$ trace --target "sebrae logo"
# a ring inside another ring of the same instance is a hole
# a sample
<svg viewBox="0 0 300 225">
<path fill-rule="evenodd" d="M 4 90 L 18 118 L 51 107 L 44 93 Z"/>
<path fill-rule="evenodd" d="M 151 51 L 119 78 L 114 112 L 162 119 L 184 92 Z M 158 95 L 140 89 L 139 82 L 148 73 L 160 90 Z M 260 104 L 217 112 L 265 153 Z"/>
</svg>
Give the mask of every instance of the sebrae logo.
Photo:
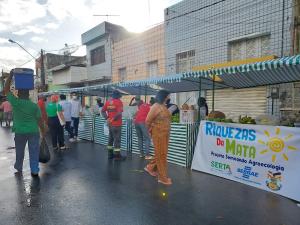
<svg viewBox="0 0 300 225">
<path fill-rule="evenodd" d="M 270 171 L 268 171 L 266 183 L 266 186 L 273 191 L 278 191 L 280 190 L 282 186 L 281 181 L 282 181 L 282 177 L 281 172 L 276 172 L 274 173 Z"/>
<path fill-rule="evenodd" d="M 258 177 L 258 173 L 253 171 L 252 172 L 252 168 L 248 166 L 243 167 L 245 168 L 239 168 L 238 167 L 237 172 L 241 173 L 243 178 L 248 179 L 250 179 L 252 177 Z"/>
<path fill-rule="evenodd" d="M 271 136 L 269 131 L 265 130 L 264 133 L 266 137 L 267 141 L 259 140 L 258 139 L 258 143 L 263 145 L 267 147 L 261 151 L 260 154 L 265 155 L 263 154 L 271 153 L 272 155 L 272 161 L 273 163 L 276 162 L 278 154 L 279 155 L 281 155 L 284 160 L 288 161 L 289 159 L 287 153 L 287 152 L 292 151 L 294 151 L 299 150 L 294 146 L 286 145 L 286 141 L 294 137 L 292 136 L 294 135 L 290 134 L 285 137 L 282 137 L 280 136 L 281 132 L 280 128 L 278 127 L 275 132 L 276 134 L 275 136 Z"/>
</svg>

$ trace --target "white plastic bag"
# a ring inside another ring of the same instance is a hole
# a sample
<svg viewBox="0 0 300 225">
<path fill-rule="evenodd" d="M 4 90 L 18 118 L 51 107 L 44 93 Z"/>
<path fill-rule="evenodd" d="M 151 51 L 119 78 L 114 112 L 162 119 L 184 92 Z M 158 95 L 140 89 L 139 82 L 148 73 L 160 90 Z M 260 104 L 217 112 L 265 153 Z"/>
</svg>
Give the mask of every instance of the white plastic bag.
<svg viewBox="0 0 300 225">
<path fill-rule="evenodd" d="M 62 119 L 58 111 L 57 114 L 57 115 L 61 126 L 65 126 L 66 123 L 64 119 Z"/>
<path fill-rule="evenodd" d="M 103 127 L 104 135 L 109 136 L 109 128 L 107 124 L 108 123 L 104 123 Z"/>
<path fill-rule="evenodd" d="M 80 120 L 78 127 L 79 132 L 80 131 L 84 131 L 85 129 L 85 125 L 83 120 Z"/>
</svg>

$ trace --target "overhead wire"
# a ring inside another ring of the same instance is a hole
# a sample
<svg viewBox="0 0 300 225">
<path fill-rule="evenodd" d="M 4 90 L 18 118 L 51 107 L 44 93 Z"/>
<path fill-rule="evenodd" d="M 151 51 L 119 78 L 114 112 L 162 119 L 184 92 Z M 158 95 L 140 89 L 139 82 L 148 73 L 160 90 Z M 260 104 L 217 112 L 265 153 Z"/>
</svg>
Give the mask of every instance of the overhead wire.
<svg viewBox="0 0 300 225">
<path fill-rule="evenodd" d="M 244 24 L 244 22 L 254 21 L 251 23 L 256 23 L 263 24 L 271 22 L 269 21 L 264 21 L 262 22 L 258 20 L 257 19 L 281 12 L 283 11 L 281 10 L 274 10 L 270 12 L 259 16 L 258 16 L 248 19 L 246 19 L 237 23 L 234 23 L 234 25 Z M 217 31 L 221 29 L 222 30 L 227 28 L 231 26 L 225 26 L 227 27 L 222 27 L 220 28 L 207 31 L 191 36 L 185 37 L 185 38 L 166 43 L 164 44 L 166 48 L 167 47 L 171 45 L 185 40 L 190 39 L 204 35 L 213 32 Z M 201 51 L 206 51 L 216 49 L 223 47 L 227 47 L 228 43 L 225 44 L 207 48 L 202 48 Z M 117 57 L 114 57 L 113 60 L 118 62 L 121 61 L 117 59 L 126 57 L 128 58 L 130 54 L 131 53 L 126 52 L 122 53 L 124 54 Z M 173 56 L 165 58 L 167 57 L 158 58 L 155 60 L 166 60 L 175 59 L 176 57 L 177 56 Z M 145 62 L 140 62 L 142 63 L 138 63 L 127 65 L 131 67 L 132 67 L 140 65 L 145 64 Z M 287 10 L 294 7 L 298 5 L 300 3 L 297 3 L 285 8 L 285 10 Z M 263 2 L 265 1 L 258 1 L 253 4 L 250 5 L 253 6 L 258 4 Z M 274 21 L 274 23 L 279 22 L 281 26 L 281 21 Z M 281 28 L 276 31 L 277 32 L 281 32 Z M 237 9 L 238 7 L 231 9 L 232 11 L 233 10 Z M 216 13 L 215 15 L 209 17 L 213 17 L 217 15 Z M 133 52 L 133 54 L 137 54 L 139 53 Z M 228 10 L 226 12 L 228 13 L 231 10 Z M 222 12 L 218 14 L 223 14 L 223 12 Z M 168 66 L 167 64 L 166 67 Z"/>
</svg>

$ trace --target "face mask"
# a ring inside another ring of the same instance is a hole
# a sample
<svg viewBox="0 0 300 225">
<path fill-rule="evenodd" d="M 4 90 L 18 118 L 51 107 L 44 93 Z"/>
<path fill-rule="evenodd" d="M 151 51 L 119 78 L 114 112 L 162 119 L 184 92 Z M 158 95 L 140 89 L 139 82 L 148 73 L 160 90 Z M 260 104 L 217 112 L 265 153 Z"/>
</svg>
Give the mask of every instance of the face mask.
<svg viewBox="0 0 300 225">
<path fill-rule="evenodd" d="M 77 96 L 73 96 L 72 98 L 73 100 L 77 100 Z"/>
</svg>

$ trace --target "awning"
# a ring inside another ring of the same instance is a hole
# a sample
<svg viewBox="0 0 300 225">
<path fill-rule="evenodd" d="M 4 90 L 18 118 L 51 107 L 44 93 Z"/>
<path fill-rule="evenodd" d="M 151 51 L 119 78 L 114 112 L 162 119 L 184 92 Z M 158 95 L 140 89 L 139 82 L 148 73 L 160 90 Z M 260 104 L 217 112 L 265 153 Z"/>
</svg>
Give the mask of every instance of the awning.
<svg viewBox="0 0 300 225">
<path fill-rule="evenodd" d="M 160 89 L 166 89 L 173 93 L 226 88 L 230 87 L 235 88 L 245 88 L 268 85 L 300 81 L 300 55 L 295 55 L 295 56 L 276 59 L 255 63 L 208 70 L 196 71 L 166 76 L 152 77 L 147 79 L 128 81 L 80 88 L 64 89 L 53 93 L 61 93 L 80 92 L 89 95 L 107 96 L 107 93 L 111 93 L 115 89 L 120 90 L 123 94 L 138 95 L 153 95 Z"/>
<path fill-rule="evenodd" d="M 245 88 L 268 85 L 300 81 L 300 55 L 295 55 L 297 56 L 287 57 L 261 62 L 250 64 L 246 64 L 237 66 L 233 66 L 224 68 L 201 71 L 196 71 L 183 74 L 184 77 L 189 78 L 197 78 L 201 77 L 206 76 L 210 77 L 214 75 L 220 77 L 224 85 L 229 86 L 235 88 Z"/>
</svg>

